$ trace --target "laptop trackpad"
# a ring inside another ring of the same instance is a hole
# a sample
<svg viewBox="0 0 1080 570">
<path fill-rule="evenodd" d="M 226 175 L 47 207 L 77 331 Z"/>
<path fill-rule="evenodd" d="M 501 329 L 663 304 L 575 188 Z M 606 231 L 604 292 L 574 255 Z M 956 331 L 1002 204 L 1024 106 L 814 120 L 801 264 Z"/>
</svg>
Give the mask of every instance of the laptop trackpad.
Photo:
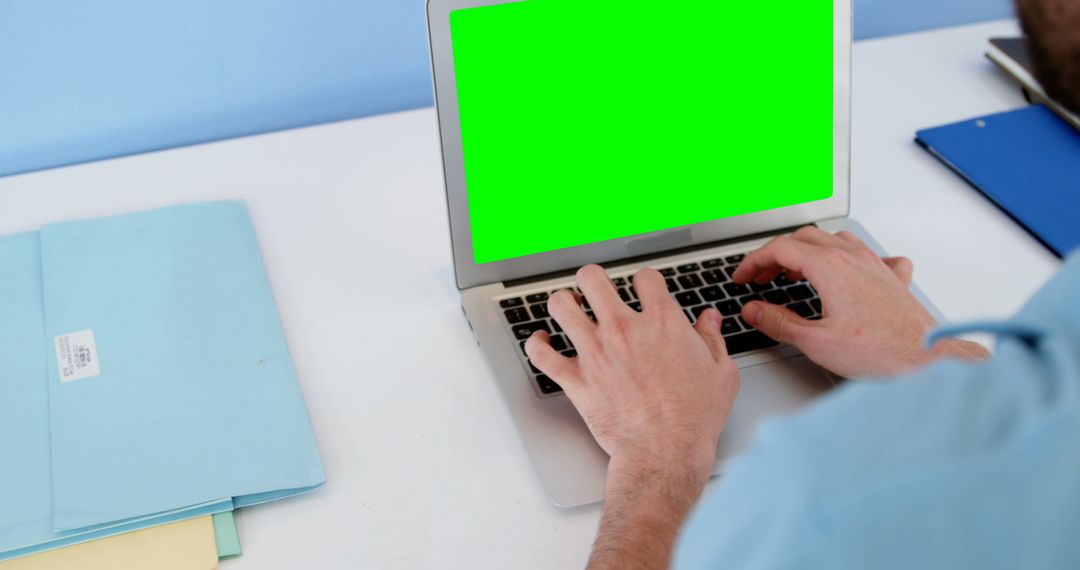
<svg viewBox="0 0 1080 570">
<path fill-rule="evenodd" d="M 821 394 L 831 389 L 836 385 L 831 375 L 803 355 L 740 370 L 741 386 L 732 414 L 721 438 L 718 453 L 718 468 L 713 473 L 720 472 L 719 466 L 727 459 L 743 450 L 750 442 L 760 422 L 770 416 L 788 414 L 801 408 Z"/>
</svg>

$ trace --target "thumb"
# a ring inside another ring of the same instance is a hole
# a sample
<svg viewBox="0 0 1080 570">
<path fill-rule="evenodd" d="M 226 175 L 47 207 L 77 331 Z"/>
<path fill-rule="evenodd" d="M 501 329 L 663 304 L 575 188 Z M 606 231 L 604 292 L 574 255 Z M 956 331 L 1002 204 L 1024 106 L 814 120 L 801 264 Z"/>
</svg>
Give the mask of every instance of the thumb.
<svg viewBox="0 0 1080 570">
<path fill-rule="evenodd" d="M 725 341 L 722 335 L 721 328 L 722 318 L 719 312 L 715 309 L 710 308 L 700 314 L 695 329 L 707 345 L 714 359 L 718 362 L 729 358 Z"/>
<path fill-rule="evenodd" d="M 804 319 L 789 309 L 779 306 L 754 300 L 743 308 L 742 316 L 748 323 L 761 332 L 779 342 L 798 346 L 808 330 L 814 326 L 811 322 Z"/>
</svg>

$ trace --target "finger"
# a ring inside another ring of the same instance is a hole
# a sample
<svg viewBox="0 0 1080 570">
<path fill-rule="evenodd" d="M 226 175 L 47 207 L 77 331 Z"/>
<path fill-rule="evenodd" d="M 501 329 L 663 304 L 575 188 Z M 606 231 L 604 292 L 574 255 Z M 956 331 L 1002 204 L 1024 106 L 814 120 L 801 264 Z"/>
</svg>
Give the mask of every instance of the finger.
<svg viewBox="0 0 1080 570">
<path fill-rule="evenodd" d="M 879 258 L 878 254 L 869 246 L 863 241 L 850 231 L 842 230 L 835 234 L 842 242 L 846 244 L 849 251 L 856 252 L 875 259 Z"/>
<path fill-rule="evenodd" d="M 553 295 L 560 291 L 565 291 L 569 293 L 579 305 L 583 297 L 572 288 L 566 287 L 557 290 L 551 294 Z"/>
<path fill-rule="evenodd" d="M 899 256 L 897 257 L 889 257 L 883 258 L 884 263 L 893 271 L 904 285 L 909 286 L 912 282 L 914 269 L 912 261 L 906 257 Z"/>
<path fill-rule="evenodd" d="M 595 331 L 596 325 L 585 313 L 575 297 L 574 293 L 565 289 L 554 293 L 548 301 L 548 309 L 551 316 L 565 332 L 575 346 L 582 347 L 593 345 L 595 341 Z"/>
<path fill-rule="evenodd" d="M 775 238 L 759 249 L 747 255 L 731 278 L 739 283 L 746 283 L 763 274 L 772 274 L 781 270 L 798 273 L 804 275 L 813 270 L 813 257 L 821 248 L 787 236 L 781 236 Z"/>
<path fill-rule="evenodd" d="M 815 226 L 804 226 L 792 234 L 792 238 L 809 244 L 827 247 L 842 247 L 846 249 L 852 244 L 834 234 L 826 232 Z"/>
<path fill-rule="evenodd" d="M 800 347 L 804 344 L 808 333 L 817 325 L 803 318 L 786 308 L 759 301 L 755 301 L 744 306 L 742 314 L 743 318 L 757 330 L 779 342 L 790 344 Z"/>
<path fill-rule="evenodd" d="M 537 331 L 526 341 L 525 350 L 532 364 L 561 385 L 577 381 L 580 377 L 579 370 L 579 365 L 576 359 L 569 358 L 556 351 L 550 344 L 550 335 L 545 331 Z"/>
<path fill-rule="evenodd" d="M 721 362 L 729 358 L 725 342 L 721 331 L 722 321 L 722 317 L 718 311 L 710 308 L 701 313 L 694 328 L 705 342 L 713 356 L 714 360 Z"/>
<path fill-rule="evenodd" d="M 582 267 L 577 273 L 577 279 L 578 285 L 597 317 L 598 323 L 625 315 L 632 310 L 623 303 L 619 296 L 617 290 L 604 270 L 599 265 L 592 264 Z"/>
<path fill-rule="evenodd" d="M 645 268 L 634 274 L 633 279 L 634 288 L 642 305 L 643 311 L 647 310 L 651 311 L 666 308 L 673 308 L 677 305 L 668 290 L 664 277 L 656 270 L 649 268 Z"/>
<path fill-rule="evenodd" d="M 837 237 L 853 245 L 865 246 L 865 243 L 851 232 L 846 230 L 842 230 L 836 233 Z"/>
<path fill-rule="evenodd" d="M 796 282 L 805 280 L 806 278 L 801 272 L 788 270 L 784 272 L 785 277 L 790 281 Z"/>
<path fill-rule="evenodd" d="M 785 270 L 781 268 L 775 268 L 760 273 L 752 280 L 757 283 L 764 285 L 774 280 L 782 274 L 789 280 L 795 282 L 801 281 L 805 279 L 802 273 L 791 270 Z"/>
<path fill-rule="evenodd" d="M 746 283 L 752 281 L 761 284 L 765 284 L 777 278 L 780 274 L 784 273 L 784 268 L 777 266 L 763 269 L 747 281 L 743 282 L 736 279 L 735 282 Z M 739 264 L 740 268 L 745 261 L 745 260 Z M 738 267 L 736 271 L 734 275 L 738 275 Z"/>
</svg>

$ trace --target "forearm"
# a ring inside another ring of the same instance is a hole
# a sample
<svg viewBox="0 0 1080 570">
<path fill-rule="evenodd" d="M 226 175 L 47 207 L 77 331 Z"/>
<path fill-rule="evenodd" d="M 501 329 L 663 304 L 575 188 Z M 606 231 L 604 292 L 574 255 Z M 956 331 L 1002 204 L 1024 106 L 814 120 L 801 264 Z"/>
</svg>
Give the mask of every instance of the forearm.
<svg viewBox="0 0 1080 570">
<path fill-rule="evenodd" d="M 679 531 L 701 494 L 708 479 L 708 469 L 674 464 L 670 462 L 656 461 L 648 465 L 634 464 L 613 460 L 609 467 L 604 511 L 588 569 L 593 570 L 620 569 L 661 569 L 669 566 L 675 541 Z"/>
</svg>

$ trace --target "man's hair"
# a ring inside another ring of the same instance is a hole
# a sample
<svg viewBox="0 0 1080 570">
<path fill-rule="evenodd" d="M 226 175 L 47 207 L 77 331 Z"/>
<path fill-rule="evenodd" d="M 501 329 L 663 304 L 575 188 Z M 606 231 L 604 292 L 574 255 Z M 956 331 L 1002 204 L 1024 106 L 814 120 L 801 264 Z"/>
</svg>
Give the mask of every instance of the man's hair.
<svg viewBox="0 0 1080 570">
<path fill-rule="evenodd" d="M 1028 39 L 1029 50 L 1037 78 L 1049 96 L 1074 112 L 1080 113 L 1080 0 L 1016 0 L 1018 12 Z"/>
</svg>

